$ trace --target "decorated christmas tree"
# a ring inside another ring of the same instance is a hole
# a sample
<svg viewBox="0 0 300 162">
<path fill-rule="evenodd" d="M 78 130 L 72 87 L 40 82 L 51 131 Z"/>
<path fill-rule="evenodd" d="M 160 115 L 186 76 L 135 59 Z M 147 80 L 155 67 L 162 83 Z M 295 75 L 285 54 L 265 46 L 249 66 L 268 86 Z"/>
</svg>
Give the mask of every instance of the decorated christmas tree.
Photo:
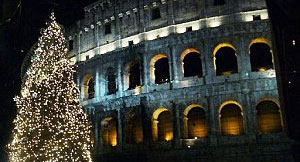
<svg viewBox="0 0 300 162">
<path fill-rule="evenodd" d="M 17 108 L 17 115 L 14 121 L 15 126 L 12 134 L 13 138 L 11 142 L 8 146 L 9 152 L 9 160 L 12 162 L 91 162 L 91 148 L 92 144 L 91 140 L 90 123 L 87 117 L 79 103 L 79 90 L 73 79 L 74 72 L 74 67 L 68 59 L 64 36 L 61 28 L 56 21 L 53 12 L 46 28 L 40 33 L 42 34 L 38 41 L 38 44 L 31 59 L 31 64 L 26 73 L 20 96 L 15 97 Z"/>
</svg>

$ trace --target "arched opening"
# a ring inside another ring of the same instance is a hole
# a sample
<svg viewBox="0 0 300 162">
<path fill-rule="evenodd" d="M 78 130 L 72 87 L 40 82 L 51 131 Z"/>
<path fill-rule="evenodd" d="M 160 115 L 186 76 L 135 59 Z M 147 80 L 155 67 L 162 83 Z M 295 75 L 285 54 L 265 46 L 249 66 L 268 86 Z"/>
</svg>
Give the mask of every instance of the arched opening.
<svg viewBox="0 0 300 162">
<path fill-rule="evenodd" d="M 168 61 L 168 57 L 164 54 L 157 54 L 151 59 L 150 66 L 150 78 L 152 83 L 159 84 L 166 83 L 170 81 L 169 65 Z"/>
<path fill-rule="evenodd" d="M 250 54 L 251 70 L 254 71 L 265 71 L 271 69 L 273 69 L 273 65 L 271 49 L 269 45 L 265 43 L 253 43 L 250 47 Z"/>
<path fill-rule="evenodd" d="M 117 91 L 116 76 L 115 71 L 111 68 L 109 68 L 107 72 L 107 81 L 108 95 L 115 94 Z"/>
<path fill-rule="evenodd" d="M 202 63 L 201 59 L 201 55 L 199 53 L 195 52 L 190 52 L 185 55 L 183 59 L 183 67 L 184 77 L 190 77 L 195 76 L 199 77 L 199 78 L 203 76 Z"/>
<path fill-rule="evenodd" d="M 104 145 L 109 146 L 116 146 L 117 144 L 117 122 L 114 118 L 110 117 L 105 117 L 107 118 L 103 119 L 101 123 L 102 127 L 102 140 Z"/>
<path fill-rule="evenodd" d="M 262 133 L 272 133 L 281 132 L 282 130 L 282 123 L 281 119 L 280 110 L 277 104 L 272 101 L 270 101 L 266 100 L 259 103 L 256 108 L 257 112 L 257 122 L 259 130 Z"/>
<path fill-rule="evenodd" d="M 95 92 L 94 86 L 95 84 L 94 78 L 91 78 L 88 83 L 88 99 L 90 99 L 94 98 Z"/>
<path fill-rule="evenodd" d="M 86 99 L 90 99 L 94 98 L 95 93 L 95 89 L 94 87 L 95 83 L 94 79 L 92 75 L 86 75 L 84 79 L 84 98 Z"/>
<path fill-rule="evenodd" d="M 222 107 L 221 108 L 220 115 L 220 119 L 221 131 L 223 135 L 239 135 L 244 133 L 244 129 L 242 112 L 241 107 L 240 107 L 236 104 L 232 103 L 228 103 L 230 104 L 227 104 Z"/>
<path fill-rule="evenodd" d="M 206 118 L 204 109 L 200 107 L 193 107 L 188 113 L 186 117 L 187 123 L 188 130 L 187 128 L 188 136 L 186 137 L 191 138 L 202 138 L 207 136 L 207 133 Z"/>
<path fill-rule="evenodd" d="M 143 141 L 143 133 L 142 122 L 141 117 L 137 116 L 138 115 L 133 115 L 128 121 L 127 125 L 125 127 L 125 133 L 126 143 L 132 144 L 136 144 L 144 142 Z"/>
<path fill-rule="evenodd" d="M 214 62 L 216 73 L 217 76 L 224 75 L 230 75 L 234 73 L 237 73 L 238 71 L 237 57 L 235 48 L 231 45 L 226 43 L 224 43 L 217 46 L 214 51 Z"/>
<path fill-rule="evenodd" d="M 169 68 L 168 59 L 169 58 L 166 57 L 162 58 L 156 61 L 154 66 L 155 72 L 154 70 L 155 78 L 155 83 L 158 84 L 168 83 L 170 80 Z"/>
<path fill-rule="evenodd" d="M 162 112 L 159 116 L 157 122 L 158 120 L 158 140 L 166 140 L 168 141 L 173 139 L 173 125 L 172 116 L 170 112 L 169 111 L 166 111 Z"/>
<path fill-rule="evenodd" d="M 173 119 L 172 115 L 170 111 L 164 108 L 162 108 L 157 110 L 156 110 L 153 115 L 153 121 L 152 128 L 153 140 L 156 141 L 168 141 L 173 139 Z"/>
<path fill-rule="evenodd" d="M 135 89 L 136 87 L 141 85 L 141 77 L 140 64 L 136 63 L 132 65 L 129 70 L 129 88 L 127 89 Z"/>
</svg>

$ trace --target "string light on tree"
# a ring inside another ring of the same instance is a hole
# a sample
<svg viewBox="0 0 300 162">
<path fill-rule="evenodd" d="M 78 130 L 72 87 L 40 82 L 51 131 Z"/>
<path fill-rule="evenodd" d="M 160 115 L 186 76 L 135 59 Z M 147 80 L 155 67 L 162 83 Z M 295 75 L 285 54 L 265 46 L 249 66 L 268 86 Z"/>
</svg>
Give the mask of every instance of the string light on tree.
<svg viewBox="0 0 300 162">
<path fill-rule="evenodd" d="M 9 161 L 14 162 L 60 162 L 64 161 L 69 162 L 91 162 L 91 148 L 92 144 L 91 139 L 91 125 L 87 117 L 79 103 L 79 91 L 77 86 L 73 80 L 75 69 L 68 59 L 64 36 L 61 28 L 58 24 L 55 19 L 54 13 L 51 13 L 50 20 L 47 24 L 47 28 L 41 32 L 41 36 L 38 40 L 38 45 L 34 52 L 34 56 L 31 59 L 31 65 L 28 69 L 20 95 L 15 98 L 17 109 L 17 116 L 14 122 L 15 127 L 13 131 L 13 139 L 8 146 L 9 152 Z"/>
</svg>

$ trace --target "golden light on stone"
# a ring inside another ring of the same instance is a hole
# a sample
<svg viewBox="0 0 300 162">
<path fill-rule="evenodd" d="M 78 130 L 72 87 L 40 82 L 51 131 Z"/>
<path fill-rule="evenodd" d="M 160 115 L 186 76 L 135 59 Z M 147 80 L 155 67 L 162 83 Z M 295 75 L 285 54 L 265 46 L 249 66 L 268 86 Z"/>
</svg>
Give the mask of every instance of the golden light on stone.
<svg viewBox="0 0 300 162">
<path fill-rule="evenodd" d="M 263 72 L 269 70 L 265 67 L 262 67 L 258 69 L 258 71 Z"/>
<path fill-rule="evenodd" d="M 103 119 L 101 123 L 103 131 L 102 136 L 103 143 L 108 146 L 117 146 L 117 121 L 112 117 L 107 117 Z"/>
<path fill-rule="evenodd" d="M 172 140 L 173 138 L 173 132 L 168 132 L 167 134 L 166 132 L 165 140 L 168 141 Z"/>
<path fill-rule="evenodd" d="M 238 102 L 234 101 L 226 101 L 220 106 L 219 111 L 219 119 L 220 123 L 221 131 L 223 135 L 239 135 L 243 133 L 244 133 L 243 115 L 242 112 L 243 111 L 242 107 Z"/>
</svg>

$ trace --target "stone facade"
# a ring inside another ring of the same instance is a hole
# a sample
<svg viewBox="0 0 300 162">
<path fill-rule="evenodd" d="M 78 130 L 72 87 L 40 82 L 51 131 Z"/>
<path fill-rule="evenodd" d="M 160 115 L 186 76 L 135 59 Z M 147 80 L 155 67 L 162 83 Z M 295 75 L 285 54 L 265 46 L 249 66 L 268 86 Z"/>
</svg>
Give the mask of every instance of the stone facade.
<svg viewBox="0 0 300 162">
<path fill-rule="evenodd" d="M 250 1 L 242 0 L 235 1 L 231 0 L 220 1 L 206 0 L 108 0 L 96 2 L 85 8 L 85 18 L 65 30 L 69 41 L 69 57 L 78 65 L 77 82 L 80 86 L 82 104 L 93 121 L 93 131 L 95 146 L 94 154 L 96 161 L 207 161 L 221 162 L 228 161 L 232 162 L 241 161 L 262 161 L 273 162 L 283 160 L 291 160 L 290 149 L 291 143 L 286 134 L 283 114 L 284 110 L 279 109 L 280 121 L 282 127 L 280 132 L 272 133 L 262 133 L 258 125 L 257 108 L 258 104 L 264 101 L 271 101 L 279 107 L 277 86 L 275 72 L 272 68 L 262 71 L 251 71 L 250 46 L 256 43 L 264 43 L 271 47 L 271 36 L 270 25 L 264 0 L 254 0 Z M 221 124 L 222 108 L 228 104 L 236 105 L 241 109 L 242 125 L 243 133 L 224 135 Z M 203 137 L 191 138 L 187 136 L 187 126 L 188 110 L 194 107 L 198 107 L 204 110 L 207 134 Z M 237 73 L 216 75 L 216 52 L 223 47 L 229 47 L 234 49 L 237 62 Z M 203 76 L 196 76 L 184 77 L 184 67 L 183 60 L 185 55 L 192 52 L 200 54 Z M 142 142 L 130 143 L 126 140 L 126 128 L 131 116 L 137 116 L 142 119 L 135 122 L 141 122 Z M 158 141 L 159 131 L 162 127 L 159 123 L 159 114 L 166 111 L 171 114 L 172 129 L 172 138 Z M 156 62 L 162 58 L 168 58 L 169 77 L 167 81 L 160 84 L 155 81 L 157 67 Z M 140 85 L 130 89 L 130 70 L 132 61 L 139 64 L 140 78 Z M 111 84 L 108 78 L 111 70 L 116 82 Z M 115 120 L 115 126 L 104 126 L 106 121 Z M 116 89 L 111 94 L 108 88 L 112 86 Z M 93 78 L 93 88 L 87 83 Z M 115 129 L 115 132 L 107 133 L 111 129 Z"/>
</svg>

